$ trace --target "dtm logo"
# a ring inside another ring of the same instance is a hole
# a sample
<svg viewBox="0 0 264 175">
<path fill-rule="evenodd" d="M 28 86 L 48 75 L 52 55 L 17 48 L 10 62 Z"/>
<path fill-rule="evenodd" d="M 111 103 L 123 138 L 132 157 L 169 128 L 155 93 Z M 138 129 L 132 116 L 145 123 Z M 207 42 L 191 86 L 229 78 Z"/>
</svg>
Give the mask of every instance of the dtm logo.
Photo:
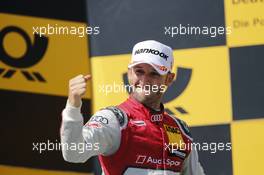
<svg viewBox="0 0 264 175">
<path fill-rule="evenodd" d="M 156 114 L 151 116 L 151 121 L 154 122 L 162 121 L 163 119 L 163 115 L 161 114 Z"/>
<path fill-rule="evenodd" d="M 191 79 L 192 71 L 192 69 L 180 67 L 179 66 L 176 72 L 176 80 L 173 81 L 173 82 L 168 88 L 165 93 L 163 97 L 163 103 L 167 103 L 175 99 L 182 94 L 187 87 Z M 129 84 L 127 76 L 127 73 L 124 73 L 123 76 L 123 81 L 126 86 L 125 86 L 128 93 L 130 93 L 129 86 L 128 86 Z M 180 113 L 183 115 L 186 114 L 188 114 L 187 110 L 180 106 L 175 106 L 174 108 Z M 175 114 L 169 108 L 165 108 L 165 111 L 169 114 Z"/>
<path fill-rule="evenodd" d="M 151 156 L 142 155 L 138 155 L 136 160 L 135 163 L 140 164 L 149 164 L 164 165 L 164 164 L 171 167 L 173 166 L 176 167 L 174 166 L 178 166 L 182 163 L 181 162 L 169 159 L 165 159 L 159 158 L 161 159 L 151 157 Z"/>
<path fill-rule="evenodd" d="M 48 43 L 48 38 L 44 37 L 40 37 L 39 35 L 35 34 L 34 37 L 34 43 L 32 43 L 28 34 L 22 29 L 18 27 L 14 26 L 9 26 L 0 30 L 0 61 L 9 66 L 14 68 L 5 70 L 4 68 L 0 68 L 0 75 L 4 74 L 3 75 L 2 78 L 10 78 L 16 73 L 17 69 L 20 69 L 20 71 L 25 78 L 29 81 L 33 81 L 46 82 L 46 81 L 42 75 L 38 72 L 29 72 L 24 69 L 29 68 L 37 64 L 43 57 L 46 51 Z M 6 36 L 10 34 L 11 33 L 16 33 L 20 35 L 24 40 L 26 44 L 26 49 L 25 54 L 18 58 L 16 57 L 12 57 L 5 49 L 4 44 L 4 40 Z"/>
</svg>

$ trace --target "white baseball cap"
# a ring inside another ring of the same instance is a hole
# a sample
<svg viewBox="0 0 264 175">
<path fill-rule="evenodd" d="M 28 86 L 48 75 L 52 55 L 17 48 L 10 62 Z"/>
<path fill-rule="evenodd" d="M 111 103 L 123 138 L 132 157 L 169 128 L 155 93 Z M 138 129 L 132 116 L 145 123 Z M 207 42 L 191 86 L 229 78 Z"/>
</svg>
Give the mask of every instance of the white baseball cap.
<svg viewBox="0 0 264 175">
<path fill-rule="evenodd" d="M 134 66 L 142 63 L 146 63 L 152 66 L 160 75 L 164 75 L 168 73 L 170 70 L 172 73 L 173 62 L 174 64 L 173 52 L 172 48 L 168 46 L 154 40 L 148 40 L 137 43 L 133 48 L 131 62 L 128 66 L 130 69 Z"/>
</svg>

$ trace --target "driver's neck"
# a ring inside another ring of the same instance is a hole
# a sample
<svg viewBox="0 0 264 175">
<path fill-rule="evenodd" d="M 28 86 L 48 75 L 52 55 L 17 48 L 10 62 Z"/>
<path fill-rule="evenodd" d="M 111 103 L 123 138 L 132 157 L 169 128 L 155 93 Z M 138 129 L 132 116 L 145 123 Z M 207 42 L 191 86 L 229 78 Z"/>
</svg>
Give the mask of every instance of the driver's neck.
<svg viewBox="0 0 264 175">
<path fill-rule="evenodd" d="M 135 96 L 132 95 L 132 99 L 133 98 L 140 103 L 149 108 L 155 111 L 160 111 L 161 109 L 161 99 L 152 99 L 154 98 L 150 99 L 147 99 L 143 101 L 139 99 Z"/>
<path fill-rule="evenodd" d="M 145 102 L 142 103 L 149 108 L 150 108 L 155 111 L 157 111 L 157 112 L 161 110 L 161 106 L 160 101 L 156 102 L 158 101 L 154 101 L 152 102 L 147 102 L 143 103 Z"/>
</svg>

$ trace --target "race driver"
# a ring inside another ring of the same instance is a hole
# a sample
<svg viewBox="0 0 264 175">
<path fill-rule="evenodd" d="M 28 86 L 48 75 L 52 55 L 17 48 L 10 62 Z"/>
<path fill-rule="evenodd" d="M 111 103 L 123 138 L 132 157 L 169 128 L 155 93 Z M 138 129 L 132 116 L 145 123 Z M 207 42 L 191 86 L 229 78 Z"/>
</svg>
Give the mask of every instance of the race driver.
<svg viewBox="0 0 264 175">
<path fill-rule="evenodd" d="M 95 113 L 85 125 L 83 122 L 83 117 L 80 111 L 82 103 L 81 100 L 86 91 L 87 81 L 91 79 L 91 75 L 79 75 L 73 78 L 69 82 L 69 95 L 66 106 L 62 113 L 61 140 L 62 150 L 63 156 L 66 161 L 78 163 L 87 161 L 92 156 L 98 155 L 103 174 L 108 175 L 164 175 L 203 175 L 204 171 L 199 162 L 197 151 L 190 146 L 193 140 L 186 124 L 181 120 L 165 112 L 161 100 L 165 90 L 163 86 L 168 87 L 172 82 L 175 75 L 172 71 L 174 61 L 172 48 L 154 40 L 148 40 L 137 43 L 133 48 L 131 62 L 128 66 L 128 78 L 130 86 L 133 87 L 128 99 L 119 105 L 104 108 Z M 84 151 L 73 149 L 68 145 L 85 145 Z"/>
</svg>

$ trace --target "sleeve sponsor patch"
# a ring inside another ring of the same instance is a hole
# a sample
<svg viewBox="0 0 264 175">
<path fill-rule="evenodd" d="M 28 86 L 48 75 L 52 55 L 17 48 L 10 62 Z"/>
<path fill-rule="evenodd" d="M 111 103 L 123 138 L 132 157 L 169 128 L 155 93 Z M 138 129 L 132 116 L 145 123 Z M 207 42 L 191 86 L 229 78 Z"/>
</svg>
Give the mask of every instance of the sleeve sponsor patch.
<svg viewBox="0 0 264 175">
<path fill-rule="evenodd" d="M 112 111 L 116 117 L 119 122 L 121 128 L 122 128 L 126 127 L 127 123 L 127 119 L 128 121 L 126 113 L 124 112 L 120 109 L 114 106 L 110 106 L 105 108 L 103 108 L 111 111 Z"/>
<path fill-rule="evenodd" d="M 104 124 L 108 124 L 109 122 L 107 118 L 102 116 L 98 116 L 96 115 L 92 117 L 89 122 L 98 122 Z"/>
</svg>

